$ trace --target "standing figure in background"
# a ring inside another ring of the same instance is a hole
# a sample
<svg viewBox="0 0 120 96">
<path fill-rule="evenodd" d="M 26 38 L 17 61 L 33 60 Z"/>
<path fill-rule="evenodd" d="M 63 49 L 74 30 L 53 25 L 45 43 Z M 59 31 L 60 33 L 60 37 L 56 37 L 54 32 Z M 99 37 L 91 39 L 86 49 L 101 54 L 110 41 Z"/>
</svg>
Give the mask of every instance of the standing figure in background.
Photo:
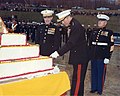
<svg viewBox="0 0 120 96">
<path fill-rule="evenodd" d="M 61 38 L 60 33 L 57 29 L 57 25 L 52 22 L 54 11 L 50 10 L 44 10 L 42 11 L 41 12 L 42 16 L 43 14 L 43 18 L 44 22 L 43 22 L 38 26 L 35 38 L 35 43 L 40 45 L 40 55 L 47 56 L 48 56 L 56 50 L 58 50 L 60 46 L 61 41 L 60 38 Z"/>
<path fill-rule="evenodd" d="M 92 29 L 90 25 L 89 24 L 86 30 L 86 36 L 87 34 L 86 38 L 87 36 L 87 42 L 89 46 L 90 37 L 92 32 Z"/>
<path fill-rule="evenodd" d="M 97 24 L 94 24 L 93 26 L 93 30 L 97 28 Z"/>
<path fill-rule="evenodd" d="M 10 26 L 9 27 L 11 28 L 8 28 L 9 32 L 19 33 L 20 31 L 19 25 L 16 19 L 13 18 Z"/>
<path fill-rule="evenodd" d="M 88 62 L 88 57 L 87 55 L 88 51 L 87 44 L 85 36 L 85 28 L 75 19 L 71 16 L 71 10 L 66 10 L 57 14 L 56 15 L 58 16 L 58 20 L 57 21 L 61 22 L 63 25 L 67 27 L 67 31 L 68 39 L 65 45 L 63 45 L 60 49 L 55 51 L 55 52 L 50 55 L 50 57 L 55 58 L 59 57 L 57 56 L 61 56 L 63 55 L 67 52 L 70 51 L 69 62 L 73 67 L 73 75 L 72 79 L 71 90 L 70 95 L 73 96 L 84 96 L 84 82 L 87 68 Z"/>
<path fill-rule="evenodd" d="M 107 23 L 109 19 L 109 17 L 107 15 L 103 14 L 98 14 L 97 17 L 99 19 L 98 22 L 98 28 L 95 28 L 92 33 L 91 36 L 90 41 L 91 57 L 92 57 L 91 60 L 91 91 L 89 92 L 93 93 L 97 92 L 100 96 L 102 93 L 105 80 L 106 70 L 106 66 L 109 62 L 110 58 L 114 48 L 114 42 L 113 35 L 113 31 L 106 28 Z"/>
<path fill-rule="evenodd" d="M 35 34 L 37 31 L 37 23 L 36 22 L 32 22 L 32 26 L 31 35 L 31 41 L 34 42 L 35 40 Z"/>
</svg>

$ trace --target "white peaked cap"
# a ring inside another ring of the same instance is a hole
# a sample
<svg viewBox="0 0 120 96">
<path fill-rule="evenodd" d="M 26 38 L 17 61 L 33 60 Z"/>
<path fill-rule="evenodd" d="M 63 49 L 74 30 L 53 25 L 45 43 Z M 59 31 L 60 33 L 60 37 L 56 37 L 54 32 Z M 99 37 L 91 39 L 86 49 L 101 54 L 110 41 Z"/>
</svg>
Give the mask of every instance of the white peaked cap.
<svg viewBox="0 0 120 96">
<path fill-rule="evenodd" d="M 54 11 L 46 9 L 46 10 L 41 11 L 41 14 L 44 16 L 42 17 L 52 16 L 54 13 Z"/>
<path fill-rule="evenodd" d="M 108 21 L 110 19 L 107 15 L 103 14 L 99 14 L 98 13 L 97 18 L 103 20 L 107 20 Z"/>
<path fill-rule="evenodd" d="M 61 21 L 66 17 L 71 14 L 71 9 L 70 9 L 63 11 L 55 15 L 58 17 L 58 20 L 56 21 L 60 22 Z"/>
</svg>

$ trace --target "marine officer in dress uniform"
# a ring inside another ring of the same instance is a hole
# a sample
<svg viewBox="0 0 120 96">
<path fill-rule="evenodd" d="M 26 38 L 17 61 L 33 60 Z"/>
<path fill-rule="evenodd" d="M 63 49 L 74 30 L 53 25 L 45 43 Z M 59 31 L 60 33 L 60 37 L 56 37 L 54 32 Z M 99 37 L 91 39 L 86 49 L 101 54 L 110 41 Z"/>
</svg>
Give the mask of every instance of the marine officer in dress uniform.
<svg viewBox="0 0 120 96">
<path fill-rule="evenodd" d="M 47 56 L 48 56 L 60 47 L 60 43 L 61 39 L 60 41 L 61 36 L 60 38 L 60 33 L 57 29 L 56 23 L 55 25 L 52 21 L 54 12 L 55 11 L 50 10 L 46 10 L 48 9 L 41 11 L 41 13 L 43 16 L 43 18 L 44 22 L 43 22 L 38 26 L 35 39 L 35 43 L 40 45 L 40 55 Z"/>
<path fill-rule="evenodd" d="M 90 40 L 91 56 L 92 57 L 91 60 L 91 91 L 89 92 L 93 93 L 97 92 L 100 96 L 102 93 L 105 80 L 106 70 L 106 64 L 108 64 L 112 53 L 114 48 L 114 42 L 113 35 L 113 31 L 106 28 L 107 22 L 109 19 L 109 17 L 107 15 L 103 14 L 99 14 L 97 15 L 98 21 L 98 28 L 95 28 L 92 33 L 91 36 Z"/>
<path fill-rule="evenodd" d="M 69 64 L 73 65 L 73 73 L 71 89 L 70 95 L 75 96 L 83 96 L 84 94 L 84 83 L 87 67 L 88 63 L 87 50 L 87 44 L 85 36 L 85 28 L 75 19 L 69 14 L 71 14 L 71 10 L 66 10 L 62 12 L 61 12 L 57 14 L 56 14 L 58 18 L 59 23 L 61 20 L 61 22 L 64 26 L 68 27 L 67 31 L 68 37 L 68 39 L 65 45 L 63 45 L 60 49 L 55 51 L 55 52 L 50 55 L 50 57 L 55 58 L 59 57 L 57 56 L 61 56 L 63 55 L 67 52 L 70 51 L 69 62 Z"/>
</svg>

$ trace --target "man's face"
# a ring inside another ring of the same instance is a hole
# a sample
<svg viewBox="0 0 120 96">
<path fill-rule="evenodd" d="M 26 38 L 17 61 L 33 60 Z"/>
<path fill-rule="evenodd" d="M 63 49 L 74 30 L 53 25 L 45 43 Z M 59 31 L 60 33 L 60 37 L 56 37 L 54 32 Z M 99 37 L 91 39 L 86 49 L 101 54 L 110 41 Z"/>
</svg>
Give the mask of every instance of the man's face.
<svg viewBox="0 0 120 96">
<path fill-rule="evenodd" d="M 43 18 L 46 25 L 47 23 L 49 25 L 51 22 L 53 18 L 52 16 L 50 17 L 45 17 Z"/>
<path fill-rule="evenodd" d="M 99 20 L 98 23 L 98 27 L 101 28 L 105 27 L 107 25 L 107 21 L 103 20 Z"/>
<path fill-rule="evenodd" d="M 62 21 L 62 24 L 67 27 L 68 25 L 69 27 L 69 21 L 67 17 Z"/>
</svg>

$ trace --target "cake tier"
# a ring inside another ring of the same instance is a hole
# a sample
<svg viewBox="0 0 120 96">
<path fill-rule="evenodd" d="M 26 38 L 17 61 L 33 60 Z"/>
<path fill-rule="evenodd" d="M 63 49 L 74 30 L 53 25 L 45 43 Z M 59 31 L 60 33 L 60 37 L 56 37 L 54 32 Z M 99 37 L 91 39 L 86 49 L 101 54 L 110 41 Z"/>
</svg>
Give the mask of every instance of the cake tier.
<svg viewBox="0 0 120 96">
<path fill-rule="evenodd" d="M 27 43 L 26 39 L 26 35 L 24 34 L 10 33 L 6 33 L 8 34 L 0 34 L 0 45 L 3 46 L 16 45 L 26 45 Z"/>
<path fill-rule="evenodd" d="M 39 46 L 37 45 L 29 45 L 27 46 L 4 46 L 0 48 L 0 61 L 5 61 L 17 59 L 29 58 L 38 57 L 39 55 Z"/>
<path fill-rule="evenodd" d="M 42 57 L 29 59 L 23 60 L 19 60 L 8 62 L 1 62 L 0 65 L 0 81 L 6 79 L 10 79 L 16 77 L 22 77 L 20 76 L 25 77 L 28 75 L 31 75 L 36 73 L 43 72 L 50 70 L 54 69 L 53 68 L 52 65 L 53 67 L 53 63 L 52 58 L 44 57 L 40 56 Z"/>
</svg>

